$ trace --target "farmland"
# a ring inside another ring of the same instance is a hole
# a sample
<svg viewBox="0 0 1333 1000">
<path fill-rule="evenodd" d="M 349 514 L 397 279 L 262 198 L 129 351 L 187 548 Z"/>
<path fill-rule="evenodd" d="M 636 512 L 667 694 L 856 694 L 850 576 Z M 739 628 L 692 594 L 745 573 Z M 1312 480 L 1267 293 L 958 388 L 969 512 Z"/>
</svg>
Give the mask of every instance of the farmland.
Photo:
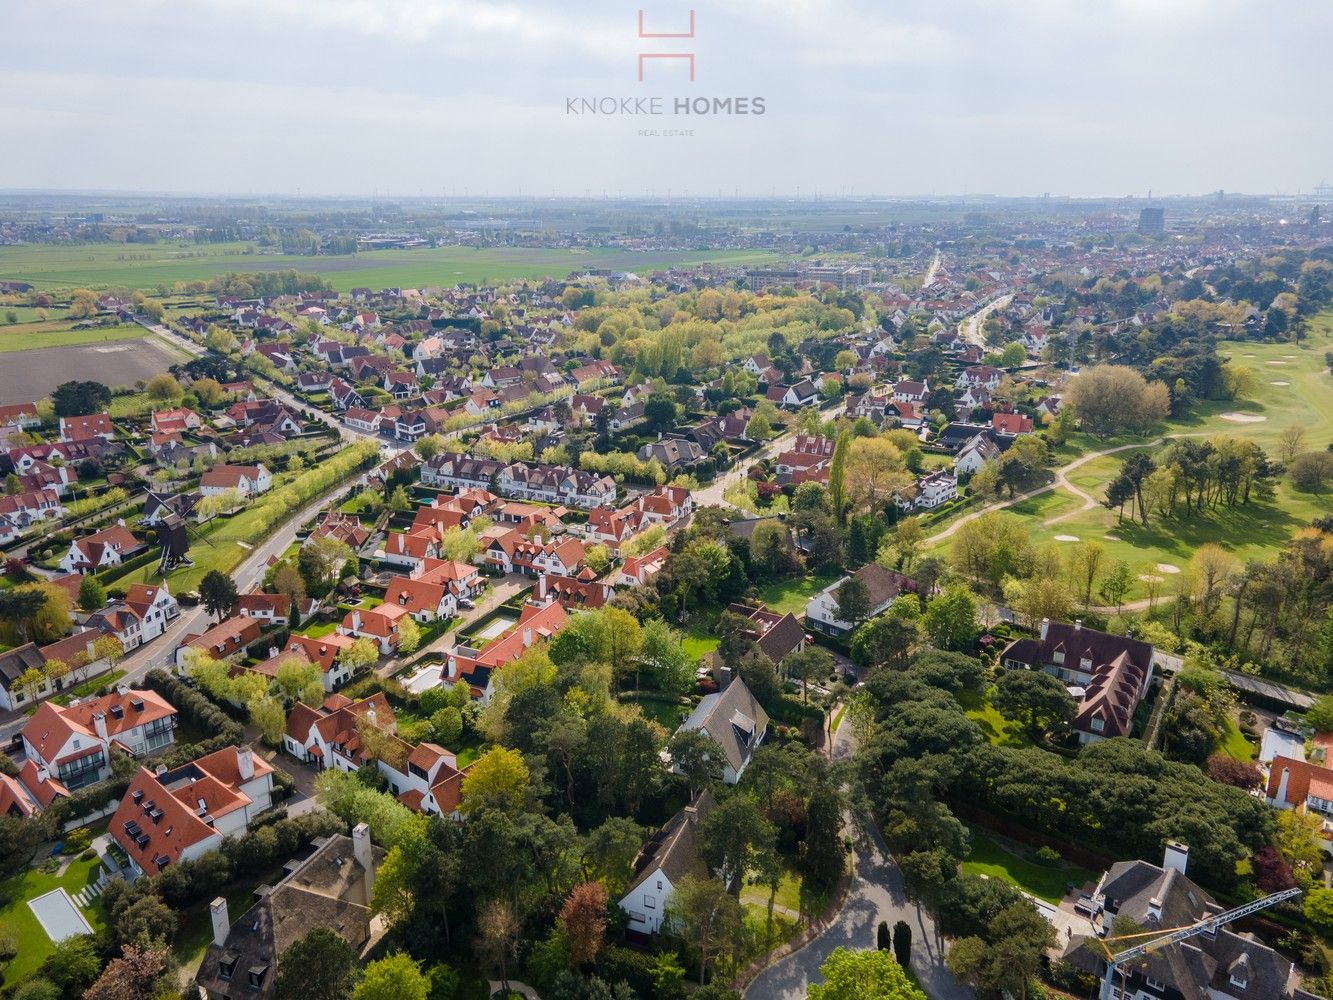
<svg viewBox="0 0 1333 1000">
<path fill-rule="evenodd" d="M 128 385 L 162 371 L 180 360 L 175 353 L 156 337 L 146 336 L 141 327 L 121 327 L 114 330 L 98 330 L 49 335 L 65 346 L 48 346 L 32 349 L 24 346 L 5 354 L 0 366 L 0 404 L 30 401 L 46 396 L 58 385 L 69 380 L 92 379 L 111 386 Z M 83 340 L 66 340 L 83 334 L 97 335 Z M 0 345 L 10 335 L 0 333 Z M 114 334 L 123 334 L 115 339 L 109 339 Z"/>
<path fill-rule="evenodd" d="M 298 270 L 321 273 L 341 292 L 358 286 L 379 287 L 451 286 L 460 283 L 560 277 L 584 268 L 641 271 L 707 262 L 737 265 L 768 263 L 778 258 L 772 253 L 754 251 L 638 252 L 614 248 L 590 249 L 469 248 L 456 246 L 407 250 L 382 250 L 342 256 L 309 256 L 260 253 L 251 243 L 207 244 L 174 244 L 50 246 L 46 245 L 0 246 L 0 279 L 28 281 L 43 290 L 127 288 L 150 290 L 180 282 L 207 280 L 230 271 Z"/>
</svg>

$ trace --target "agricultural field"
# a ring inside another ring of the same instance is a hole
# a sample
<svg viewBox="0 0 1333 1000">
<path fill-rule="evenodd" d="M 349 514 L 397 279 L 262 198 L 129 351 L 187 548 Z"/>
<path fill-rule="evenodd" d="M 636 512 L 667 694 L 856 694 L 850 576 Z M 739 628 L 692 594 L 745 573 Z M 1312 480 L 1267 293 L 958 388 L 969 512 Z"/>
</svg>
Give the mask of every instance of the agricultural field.
<svg viewBox="0 0 1333 1000">
<path fill-rule="evenodd" d="M 181 360 L 181 356 L 158 338 L 136 325 L 109 329 L 37 336 L 59 337 L 59 346 L 26 346 L 7 351 L 0 365 L 0 404 L 27 402 L 44 397 L 63 382 L 81 379 L 96 380 L 110 386 L 129 385 L 163 371 Z M 0 352 L 10 335 L 0 328 Z M 67 338 L 85 335 L 97 336 L 71 343 Z"/>
<path fill-rule="evenodd" d="M 150 290 L 182 281 L 208 280 L 229 271 L 255 271 L 293 269 L 325 275 L 339 291 L 361 286 L 380 287 L 451 286 L 458 283 L 561 277 L 583 268 L 641 271 L 707 262 L 737 265 L 770 263 L 778 259 L 776 254 L 759 251 L 638 252 L 616 249 L 552 249 L 451 247 L 372 251 L 346 256 L 310 256 L 261 253 L 251 244 L 235 243 L 197 246 L 192 244 L 55 246 L 33 245 L 0 247 L 0 279 L 28 281 L 41 290 L 126 288 Z"/>
</svg>

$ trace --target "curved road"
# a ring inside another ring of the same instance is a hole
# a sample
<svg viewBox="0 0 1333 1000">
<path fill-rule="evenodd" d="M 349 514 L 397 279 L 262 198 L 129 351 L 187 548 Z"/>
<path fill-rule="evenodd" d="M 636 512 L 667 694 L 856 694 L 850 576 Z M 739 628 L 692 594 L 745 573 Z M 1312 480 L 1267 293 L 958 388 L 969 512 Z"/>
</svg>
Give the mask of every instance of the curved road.
<svg viewBox="0 0 1333 1000">
<path fill-rule="evenodd" d="M 762 971 L 744 992 L 745 1000 L 805 1000 L 810 982 L 819 980 L 819 966 L 838 947 L 860 950 L 876 948 L 876 930 L 881 920 L 891 927 L 901 919 L 912 929 L 912 968 L 930 1000 L 973 1000 L 974 992 L 958 983 L 944 964 L 944 949 L 939 945 L 932 915 L 907 900 L 903 887 L 902 874 L 872 823 L 867 837 L 854 848 L 854 867 L 851 885 L 841 911 L 824 932 L 803 947 Z M 849 725 L 841 725 L 834 736 L 834 757 L 844 758 L 850 755 L 852 742 Z"/>
</svg>

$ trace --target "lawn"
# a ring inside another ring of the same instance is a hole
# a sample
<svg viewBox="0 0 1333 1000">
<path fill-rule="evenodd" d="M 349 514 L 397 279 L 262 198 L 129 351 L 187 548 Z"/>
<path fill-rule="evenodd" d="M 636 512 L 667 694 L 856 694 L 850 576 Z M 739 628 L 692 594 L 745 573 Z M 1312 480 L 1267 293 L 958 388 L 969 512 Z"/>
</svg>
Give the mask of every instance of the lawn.
<svg viewBox="0 0 1333 1000">
<path fill-rule="evenodd" d="M 1221 747 L 1222 751 L 1236 760 L 1249 763 L 1254 761 L 1257 750 L 1255 744 L 1245 737 L 1241 732 L 1234 718 L 1227 716 L 1224 738 Z"/>
<path fill-rule="evenodd" d="M 372 251 L 354 255 L 313 257 L 258 253 L 253 245 L 241 243 L 206 245 L 164 243 L 132 246 L 0 246 L 0 278 L 29 281 L 41 289 L 103 288 L 116 287 L 151 289 L 181 281 L 207 280 L 230 271 L 249 272 L 287 269 L 324 274 L 337 289 L 345 291 L 358 286 L 387 287 L 451 286 L 457 284 L 563 276 L 587 268 L 641 272 L 706 262 L 734 264 L 764 264 L 780 259 L 776 254 L 760 251 L 723 251 L 635 252 L 617 248 L 559 249 L 442 247 L 421 249 Z"/>
<path fill-rule="evenodd" d="M 689 627 L 684 630 L 681 646 L 682 650 L 689 656 L 692 662 L 696 662 L 705 655 L 715 650 L 719 643 L 718 638 L 710 633 L 709 628 L 705 623 L 696 621 L 691 623 Z"/>
<path fill-rule="evenodd" d="M 801 913 L 801 897 L 802 879 L 795 873 L 788 869 L 783 875 L 774 901 L 776 907 L 784 908 L 794 913 Z M 743 885 L 740 897 L 743 903 L 756 904 L 766 911 L 770 891 L 769 886 L 747 879 Z"/>
<path fill-rule="evenodd" d="M 955 697 L 964 709 L 967 716 L 974 721 L 992 744 L 999 746 L 1021 748 L 1034 746 L 1033 742 L 1021 723 L 1007 720 L 991 704 L 988 691 L 985 695 L 972 691 L 965 690 L 956 693 Z"/>
<path fill-rule="evenodd" d="M 83 330 L 72 330 L 68 321 L 48 321 L 0 327 L 0 353 L 12 353 L 52 347 L 74 346 L 142 338 L 148 333 L 143 327 L 133 324 Z"/>
<path fill-rule="evenodd" d="M 16 984 L 31 975 L 54 950 L 54 946 L 28 906 L 28 901 L 62 886 L 71 896 L 96 879 L 101 862 L 95 857 L 87 861 L 73 860 L 62 875 L 47 874 L 33 867 L 4 885 L 3 898 L 13 900 L 0 910 L 0 928 L 13 934 L 18 947 L 16 956 L 3 970 L 5 982 L 9 985 Z M 81 911 L 96 931 L 105 924 L 99 908 L 95 906 Z"/>
<path fill-rule="evenodd" d="M 840 573 L 824 573 L 822 574 L 808 574 L 802 577 L 775 581 L 761 585 L 758 589 L 759 597 L 769 609 L 779 613 L 803 614 L 806 605 L 810 599 L 840 578 Z"/>
<path fill-rule="evenodd" d="M 636 704 L 641 708 L 644 716 L 657 722 L 671 732 L 678 728 L 688 710 L 675 699 L 642 694 L 628 695 L 624 699 L 627 703 Z"/>
<path fill-rule="evenodd" d="M 1069 882 L 1079 887 L 1097 879 L 1098 873 L 1069 864 L 1049 865 L 1036 860 L 1034 855 L 1023 848 L 1024 856 L 1009 851 L 979 829 L 973 828 L 969 856 L 961 865 L 963 872 L 1002 879 L 1039 898 L 1057 904 L 1065 895 L 1065 889 Z"/>
</svg>

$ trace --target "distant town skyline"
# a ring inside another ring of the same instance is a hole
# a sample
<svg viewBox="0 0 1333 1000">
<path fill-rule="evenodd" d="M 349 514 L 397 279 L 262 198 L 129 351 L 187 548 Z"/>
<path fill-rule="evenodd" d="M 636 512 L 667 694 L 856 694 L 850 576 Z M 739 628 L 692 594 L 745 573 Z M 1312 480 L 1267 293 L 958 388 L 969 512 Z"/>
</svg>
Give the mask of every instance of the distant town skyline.
<svg viewBox="0 0 1333 1000">
<path fill-rule="evenodd" d="M 1333 129 L 1324 102 L 1329 86 L 1323 42 L 1333 34 L 1333 8 L 1287 0 L 1113 0 L 1093 6 L 1070 0 L 906 0 L 890 5 L 863 0 L 594 0 L 563 7 L 526 0 L 201 0 L 185 6 L 160 0 L 71 0 L 61 5 L 58 55 L 45 46 L 11 46 L 0 74 L 0 110 L 16 138 L 0 165 L 0 189 L 257 196 L 448 197 L 809 197 L 883 196 L 1122 197 L 1305 193 L 1333 178 Z M 53 29 L 50 4 L 21 0 L 6 11 L 11 38 L 40 37 Z"/>
</svg>

